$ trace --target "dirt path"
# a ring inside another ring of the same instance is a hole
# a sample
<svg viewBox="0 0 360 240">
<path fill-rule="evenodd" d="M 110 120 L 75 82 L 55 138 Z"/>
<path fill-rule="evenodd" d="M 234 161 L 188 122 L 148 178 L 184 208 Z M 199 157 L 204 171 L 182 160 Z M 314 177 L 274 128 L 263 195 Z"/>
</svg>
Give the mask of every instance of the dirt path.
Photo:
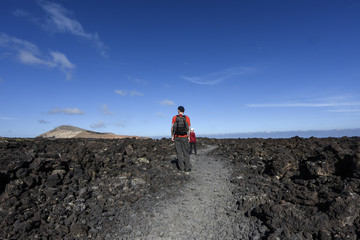
<svg viewBox="0 0 360 240">
<path fill-rule="evenodd" d="M 247 238 L 243 232 L 247 225 L 242 218 L 241 222 L 235 212 L 236 206 L 236 202 L 233 198 L 232 191 L 233 187 L 230 180 L 231 169 L 223 162 L 208 153 L 217 147 L 211 145 L 205 149 L 199 150 L 197 155 L 191 155 L 192 170 L 188 176 L 190 178 L 183 188 L 179 189 L 177 196 L 170 197 L 158 202 L 151 213 L 142 213 L 143 217 L 137 226 L 132 226 L 132 230 L 128 237 L 130 239 L 243 239 Z M 123 235 L 118 239 L 125 239 Z M 140 216 L 133 216 L 137 218 Z"/>
</svg>

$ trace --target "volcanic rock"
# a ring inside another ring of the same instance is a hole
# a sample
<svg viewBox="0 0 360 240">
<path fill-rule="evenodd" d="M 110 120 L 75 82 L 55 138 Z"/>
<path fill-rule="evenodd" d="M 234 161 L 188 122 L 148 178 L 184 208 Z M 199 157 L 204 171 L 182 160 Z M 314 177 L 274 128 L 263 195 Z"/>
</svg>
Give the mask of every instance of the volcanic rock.
<svg viewBox="0 0 360 240">
<path fill-rule="evenodd" d="M 155 200 L 160 193 L 161 188 L 171 188 L 180 184 L 182 180 L 169 159 L 174 150 L 169 140 L 131 139 L 56 139 L 37 138 L 33 139 L 8 139 L 0 143 L 0 162 L 1 166 L 0 175 L 0 239 L 103 239 L 114 227 L 120 219 L 131 216 L 139 199 L 149 197 Z"/>
<path fill-rule="evenodd" d="M 320 139 L 314 138 L 304 139 L 296 137 L 289 139 L 243 139 L 207 140 L 214 143 L 218 143 L 220 147 L 213 152 L 231 161 L 234 166 L 233 182 L 238 184 L 238 193 L 238 208 L 256 222 L 265 227 L 266 231 L 253 229 L 261 239 L 358 239 L 360 235 L 359 223 L 360 219 L 360 190 L 359 167 L 360 138 L 328 138 Z M 244 187 L 251 199 L 239 194 L 244 192 Z"/>
<path fill-rule="evenodd" d="M 143 212 L 152 212 L 155 205 L 159 200 L 179 196 L 179 189 L 183 189 L 181 193 L 186 197 L 185 185 L 194 186 L 193 172 L 186 174 L 177 170 L 174 159 L 174 146 L 170 139 L 157 140 L 128 138 L 122 139 L 93 139 L 77 138 L 59 139 L 55 138 L 9 139 L 0 140 L 0 239 L 124 239 L 136 235 L 133 231 L 148 232 L 152 222 L 142 222 Z M 230 177 L 217 177 L 229 181 L 235 188 L 227 193 L 232 196 L 224 197 L 232 208 L 227 215 L 232 218 L 231 231 L 228 227 L 216 226 L 232 232 L 246 231 L 247 239 L 360 239 L 360 138 L 302 138 L 296 137 L 288 139 L 216 139 L 198 138 L 198 147 L 210 145 L 213 150 L 211 156 L 212 162 L 223 161 L 227 164 L 209 165 L 205 156 L 198 157 L 205 162 L 197 165 L 210 167 L 223 166 L 230 166 Z M 215 239 L 227 239 L 213 232 L 210 235 Z M 211 199 L 199 199 L 199 202 L 211 202 Z M 247 226 L 239 220 L 246 218 Z M 210 180 L 211 176 L 204 174 Z"/>
</svg>

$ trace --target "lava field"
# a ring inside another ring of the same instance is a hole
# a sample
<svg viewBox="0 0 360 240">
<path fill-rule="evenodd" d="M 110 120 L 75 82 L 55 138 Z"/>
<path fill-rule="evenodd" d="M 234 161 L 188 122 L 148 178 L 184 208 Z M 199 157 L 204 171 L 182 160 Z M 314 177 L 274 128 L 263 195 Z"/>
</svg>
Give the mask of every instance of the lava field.
<svg viewBox="0 0 360 240">
<path fill-rule="evenodd" d="M 0 239 L 114 239 L 112 235 L 114 227 L 126 226 L 137 213 L 153 207 L 154 202 L 166 198 L 176 192 L 177 189 L 191 181 L 191 176 L 178 171 L 174 159 L 175 149 L 170 139 L 155 140 L 151 139 L 11 139 L 1 138 L 0 146 Z M 253 223 L 249 239 L 360 239 L 360 138 L 303 138 L 296 137 L 287 139 L 218 139 L 198 138 L 198 148 L 210 145 L 218 146 L 211 154 L 230 164 L 232 171 L 230 182 L 234 185 L 233 198 L 236 203 L 236 214 L 243 215 Z"/>
</svg>

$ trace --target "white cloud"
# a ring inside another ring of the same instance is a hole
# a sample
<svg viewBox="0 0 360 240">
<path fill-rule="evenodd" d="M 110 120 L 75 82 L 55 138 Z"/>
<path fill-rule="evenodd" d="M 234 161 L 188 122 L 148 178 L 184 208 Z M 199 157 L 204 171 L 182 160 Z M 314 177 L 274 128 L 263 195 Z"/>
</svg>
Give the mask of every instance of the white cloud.
<svg viewBox="0 0 360 240">
<path fill-rule="evenodd" d="M 119 127 L 121 127 L 125 128 L 127 123 L 127 121 L 125 120 L 123 121 L 121 121 L 113 123 L 112 125 Z"/>
<path fill-rule="evenodd" d="M 125 121 L 111 122 L 106 122 L 106 123 L 102 121 L 98 121 L 98 122 L 91 125 L 90 126 L 92 129 L 105 128 L 109 126 L 114 126 L 119 127 L 126 128 L 127 121 L 123 120 Z"/>
<path fill-rule="evenodd" d="M 19 51 L 27 51 L 37 55 L 38 53 L 39 55 L 39 50 L 37 46 L 34 44 L 28 41 L 13 37 L 10 36 L 4 33 L 0 33 L 0 46 L 1 46 L 5 48 L 14 50 Z"/>
<path fill-rule="evenodd" d="M 72 72 L 70 70 L 75 68 L 75 65 L 71 63 L 65 55 L 59 52 L 51 52 L 51 54 L 53 58 L 53 63 L 54 63 L 66 74 L 67 78 L 67 79 L 71 79 Z"/>
<path fill-rule="evenodd" d="M 131 96 L 144 96 L 144 93 L 134 90 L 133 90 L 129 92 L 121 90 L 115 90 L 115 93 L 122 96 L 125 96 L 129 94 Z"/>
<path fill-rule="evenodd" d="M 105 128 L 106 127 L 104 122 L 102 121 L 98 121 L 100 122 L 90 125 L 90 126 L 92 129 Z"/>
<path fill-rule="evenodd" d="M 326 110 L 329 112 L 351 112 L 349 113 L 356 112 L 360 112 L 360 109 L 337 109 L 333 110 Z"/>
<path fill-rule="evenodd" d="M 52 68 L 58 68 L 65 73 L 67 80 L 71 79 L 72 74 L 72 70 L 75 69 L 75 65 L 69 61 L 69 59 L 62 53 L 55 51 L 51 51 L 49 55 L 44 55 L 40 52 L 38 47 L 34 44 L 30 42 L 13 37 L 6 35 L 8 34 L 0 33 L 0 46 L 13 51 L 13 55 L 16 55 L 16 57 L 21 63 L 33 65 L 43 65 Z"/>
<path fill-rule="evenodd" d="M 14 120 L 17 118 L 7 117 L 0 117 L 0 120 Z"/>
<path fill-rule="evenodd" d="M 127 92 L 120 90 L 115 90 L 115 93 L 122 96 L 126 96 L 127 94 Z"/>
<path fill-rule="evenodd" d="M 162 113 L 156 113 L 156 116 L 159 117 L 164 118 L 166 116 Z"/>
<path fill-rule="evenodd" d="M 144 93 L 136 91 L 137 90 L 134 90 L 130 92 L 130 95 L 133 96 L 143 96 L 144 94 Z"/>
<path fill-rule="evenodd" d="M 38 3 L 47 14 L 47 18 L 45 20 L 42 25 L 45 30 L 52 32 L 70 33 L 76 36 L 84 38 L 90 41 L 94 44 L 100 55 L 104 57 L 108 57 L 108 48 L 99 38 L 98 33 L 87 33 L 84 29 L 80 22 L 75 19 L 72 15 L 72 13 L 59 4 L 45 1 L 39 1 Z"/>
<path fill-rule="evenodd" d="M 222 82 L 227 79 L 237 76 L 248 74 L 254 71 L 254 69 L 253 68 L 245 67 L 237 67 L 235 68 L 231 68 L 218 72 L 216 72 L 208 74 L 201 76 L 196 76 L 190 77 L 186 76 L 182 76 L 183 79 L 191 82 L 195 84 L 204 85 L 215 85 Z"/>
<path fill-rule="evenodd" d="M 42 120 L 37 121 L 41 124 L 47 124 L 52 123 L 50 121 Z"/>
<path fill-rule="evenodd" d="M 20 52 L 19 50 L 18 58 L 22 63 L 34 65 L 46 65 L 50 67 L 54 67 L 55 65 L 55 63 L 41 59 L 33 54 L 33 53 L 26 51 L 21 50 Z"/>
<path fill-rule="evenodd" d="M 272 107 L 330 107 L 349 106 L 360 106 L 360 102 L 342 102 L 344 103 L 338 102 L 317 102 L 319 103 L 313 102 L 309 102 L 311 103 L 305 102 L 285 102 L 281 103 L 271 103 L 251 104 L 247 104 L 244 106 L 249 107 L 259 107 L 263 108 Z"/>
<path fill-rule="evenodd" d="M 19 17 L 26 17 L 30 16 L 30 13 L 27 11 L 23 9 L 17 9 L 12 12 L 14 16 Z"/>
<path fill-rule="evenodd" d="M 266 103 L 246 104 L 245 107 L 256 108 L 324 108 L 325 111 L 332 112 L 359 112 L 360 102 L 357 98 L 360 96 L 344 95 L 342 96 L 333 96 L 314 99 L 286 101 L 282 102 L 274 103 Z"/>
<path fill-rule="evenodd" d="M 164 106 L 172 106 L 176 104 L 171 100 L 166 99 L 159 102 L 159 103 Z"/>
<path fill-rule="evenodd" d="M 109 116 L 116 115 L 114 113 L 110 111 L 108 105 L 106 105 L 106 104 L 102 106 L 102 111 L 104 116 L 105 115 Z"/>
<path fill-rule="evenodd" d="M 43 1 L 39 1 L 39 4 L 47 14 L 48 14 L 43 26 L 45 29 L 50 31 L 69 32 L 75 35 L 87 38 L 92 38 L 91 34 L 86 33 L 83 28 L 81 24 L 76 20 L 72 19 L 71 12 L 70 12 L 59 4 Z"/>
<path fill-rule="evenodd" d="M 132 78 L 129 76 L 128 75 L 128 79 L 131 81 L 136 83 L 140 85 L 148 85 L 148 82 L 144 80 L 137 78 Z"/>
<path fill-rule="evenodd" d="M 51 52 L 51 54 L 53 58 L 53 62 L 60 65 L 62 69 L 63 68 L 67 68 L 71 69 L 75 68 L 75 65 L 71 63 L 65 55 L 59 52 Z"/>
<path fill-rule="evenodd" d="M 73 108 L 55 108 L 49 111 L 48 113 L 51 114 L 59 114 L 76 115 L 82 115 L 86 113 L 84 112 L 79 109 L 75 107 Z"/>
</svg>

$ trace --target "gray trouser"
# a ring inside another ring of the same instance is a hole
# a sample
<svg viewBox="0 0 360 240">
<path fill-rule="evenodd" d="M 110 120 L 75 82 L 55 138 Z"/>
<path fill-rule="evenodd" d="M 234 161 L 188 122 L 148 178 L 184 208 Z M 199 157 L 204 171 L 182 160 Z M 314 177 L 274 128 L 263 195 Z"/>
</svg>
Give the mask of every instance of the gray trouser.
<svg viewBox="0 0 360 240">
<path fill-rule="evenodd" d="M 188 138 L 186 137 L 175 137 L 175 147 L 177 155 L 178 163 L 179 170 L 191 170 L 190 158 L 189 151 L 189 145 Z"/>
<path fill-rule="evenodd" d="M 190 143 L 190 151 L 189 151 L 191 155 L 192 153 L 192 148 L 194 148 L 194 151 L 196 155 L 197 153 L 196 148 L 196 144 L 197 143 L 194 142 Z"/>
</svg>

